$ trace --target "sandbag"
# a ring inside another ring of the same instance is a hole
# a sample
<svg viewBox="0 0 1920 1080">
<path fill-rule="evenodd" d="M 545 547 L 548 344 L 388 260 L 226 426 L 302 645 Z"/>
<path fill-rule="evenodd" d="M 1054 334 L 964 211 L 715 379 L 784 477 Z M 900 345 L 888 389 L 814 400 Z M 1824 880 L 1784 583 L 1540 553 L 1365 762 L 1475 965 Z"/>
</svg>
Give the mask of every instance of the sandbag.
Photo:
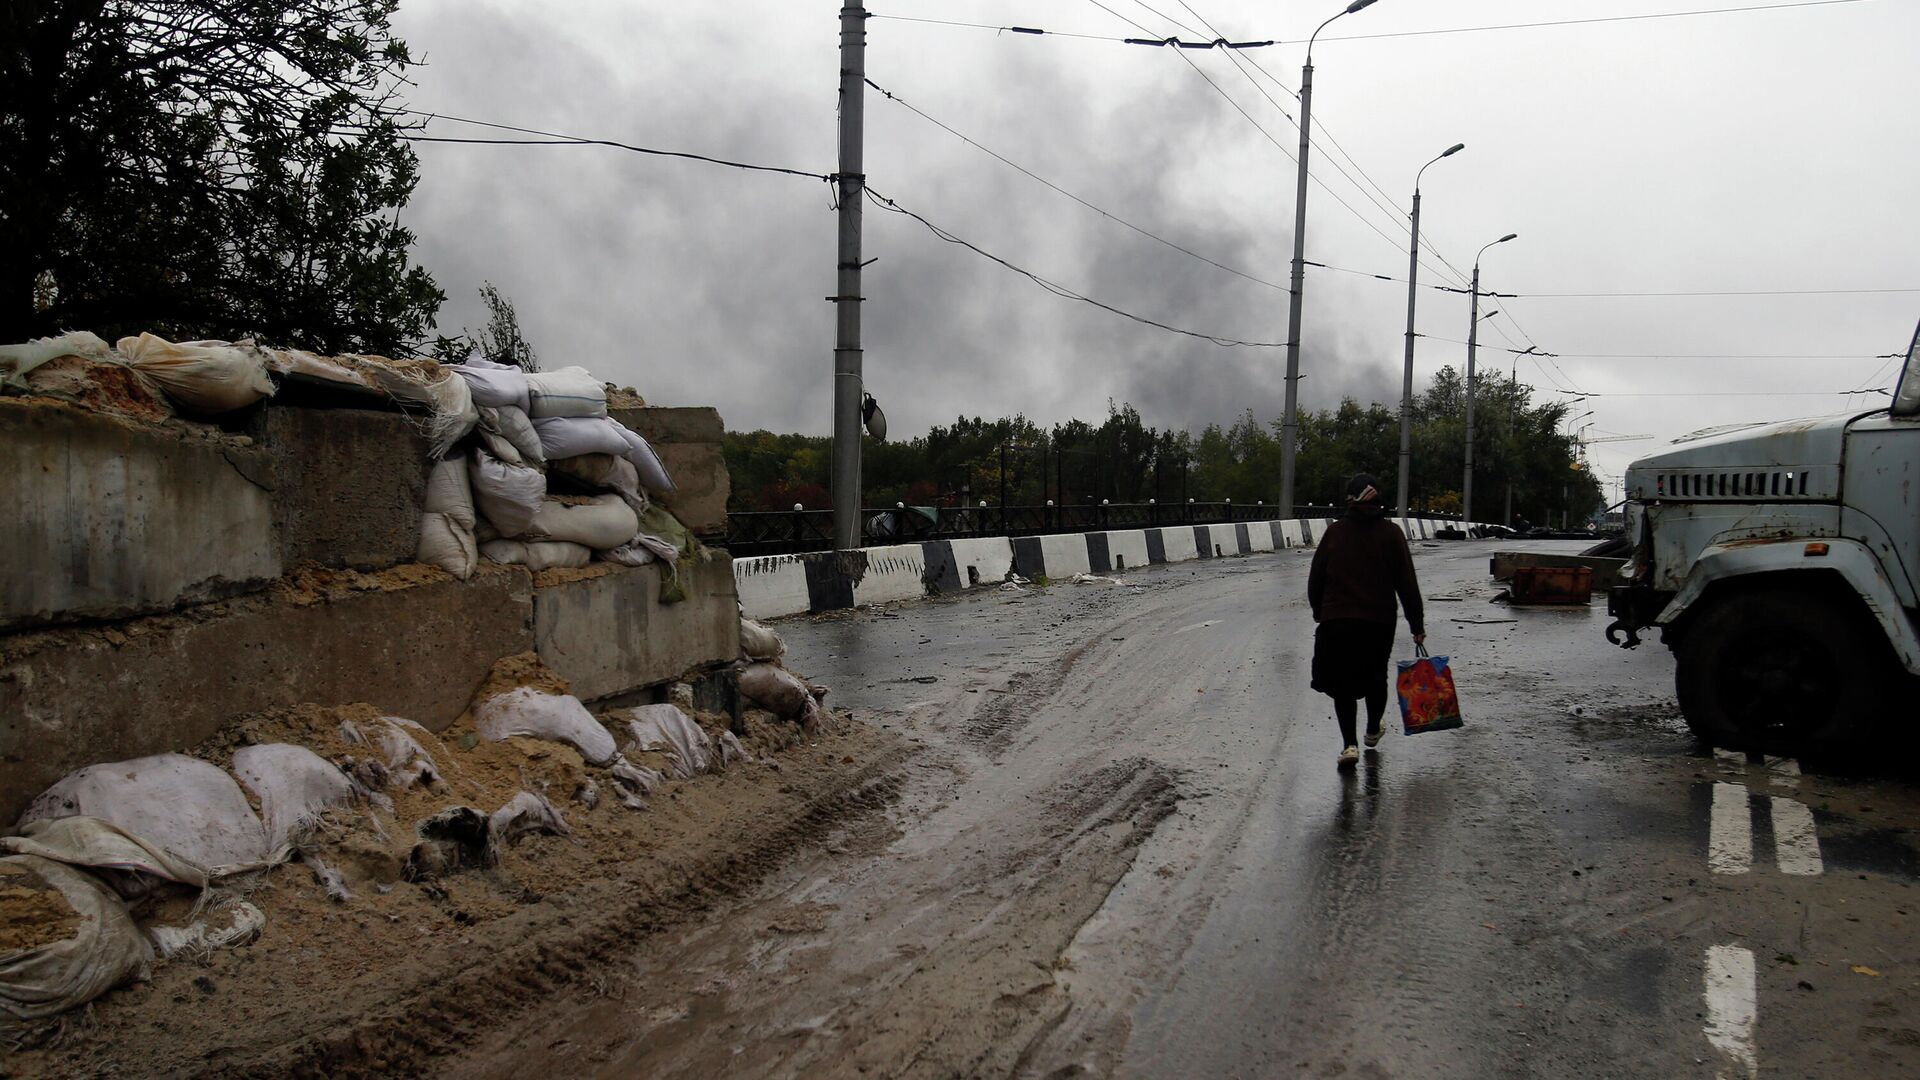
<svg viewBox="0 0 1920 1080">
<path fill-rule="evenodd" d="M 523 565 L 533 572 L 561 568 L 584 568 L 593 560 L 593 550 L 582 545 L 565 541 L 529 541 L 497 539 L 484 542 L 480 545 L 481 553 L 493 562 L 514 565 Z"/>
<path fill-rule="evenodd" d="M 481 736 L 493 742 L 516 736 L 526 736 L 571 744 L 589 764 L 604 764 L 614 757 L 616 750 L 614 739 L 576 697 L 551 694 L 529 687 L 520 687 L 482 701 L 474 710 L 474 726 Z"/>
<path fill-rule="evenodd" d="M 621 426 L 619 431 L 628 448 L 626 456 L 636 468 L 641 484 L 650 490 L 669 495 L 676 490 L 672 479 L 650 444 L 639 434 Z"/>
<path fill-rule="evenodd" d="M 524 410 L 528 407 L 529 389 L 526 373 L 516 366 L 489 361 L 475 357 L 451 368 L 465 380 L 475 405 L 486 407 L 508 406 Z"/>
<path fill-rule="evenodd" d="M 131 366 L 160 385 L 169 397 L 185 408 L 207 414 L 222 413 L 249 406 L 275 393 L 263 352 L 248 343 L 237 344 L 218 341 L 199 341 L 174 344 L 147 332 L 138 336 L 119 339 L 115 349 Z"/>
<path fill-rule="evenodd" d="M 547 457 L 539 436 L 527 414 L 520 408 L 503 406 L 493 410 L 495 427 L 500 436 L 509 442 L 517 452 L 523 463 L 536 467 L 543 467 L 547 462 Z"/>
<path fill-rule="evenodd" d="M 416 550 L 416 561 L 441 567 L 461 580 L 468 580 L 478 565 L 478 545 L 474 531 L 476 521 L 466 461 L 460 457 L 437 462 L 429 475 L 420 538 Z"/>
<path fill-rule="evenodd" d="M 508 846 L 523 836 L 535 833 L 566 836 L 572 832 L 555 807 L 544 796 L 528 791 L 521 791 L 489 817 L 489 833 L 493 843 L 500 847 Z"/>
<path fill-rule="evenodd" d="M 550 499 L 543 502 L 523 535 L 530 540 L 555 540 L 576 543 L 592 549 L 611 549 L 632 541 L 639 528 L 638 516 L 617 493 L 594 497 L 590 505 L 570 505 Z"/>
<path fill-rule="evenodd" d="M 349 363 L 333 357 L 327 357 L 301 350 L 262 349 L 270 372 L 278 374 L 296 374 L 358 390 L 374 389 L 375 385 L 371 377 Z"/>
<path fill-rule="evenodd" d="M 562 417 L 606 417 L 607 410 L 604 384 L 584 368 L 574 366 L 554 370 L 527 374 L 525 378 L 528 394 L 527 413 L 535 419 Z"/>
<path fill-rule="evenodd" d="M 631 452 L 622 427 L 616 421 L 603 417 L 573 417 L 533 418 L 532 424 L 539 437 L 546 459 L 551 461 L 588 454 L 603 453 L 629 457 Z"/>
<path fill-rule="evenodd" d="M 17 1022 L 48 1018 L 86 1003 L 123 982 L 146 976 L 153 958 L 150 946 L 135 924 L 122 900 L 92 875 L 48 858 L 32 855 L 14 855 L 0 859 L 0 921 L 33 923 L 44 918 L 71 927 L 67 936 L 0 955 L 0 1016 Z"/>
<path fill-rule="evenodd" d="M 644 545 L 636 541 L 613 548 L 594 552 L 594 557 L 602 561 L 630 567 L 640 567 L 659 561 L 655 553 Z"/>
<path fill-rule="evenodd" d="M 549 466 L 549 476 L 559 475 L 588 488 L 615 492 L 638 514 L 643 512 L 648 504 L 645 495 L 641 493 L 637 470 L 628 458 L 602 453 L 596 453 L 552 461 Z"/>
<path fill-rule="evenodd" d="M 474 433 L 480 444 L 486 451 L 503 462 L 514 465 L 526 464 L 524 456 L 513 442 L 501 432 L 498 418 L 500 409 L 478 405 L 479 420 Z"/>
<path fill-rule="evenodd" d="M 377 388 L 398 400 L 426 406 L 431 412 L 425 421 L 417 424 L 431 443 L 434 457 L 445 456 L 452 446 L 478 423 L 479 415 L 466 380 L 455 375 L 447 367 L 428 360 L 396 360 L 374 356 L 358 356 Z"/>
<path fill-rule="evenodd" d="M 201 865 L 212 878 L 268 864 L 270 854 L 265 831 L 232 776 L 206 761 L 179 754 L 163 754 L 126 761 L 91 765 L 69 774 L 36 797 L 18 821 L 17 831 L 36 821 L 76 816 L 92 816 Z"/>
<path fill-rule="evenodd" d="M 148 929 L 147 935 L 160 958 L 169 959 L 181 953 L 203 954 L 213 949 L 234 947 L 254 941 L 265 927 L 267 917 L 260 908 L 247 901 L 228 896 L 221 903 L 181 926 L 155 926 Z"/>
<path fill-rule="evenodd" d="M 784 653 L 784 643 L 775 631 L 763 624 L 754 620 L 742 618 L 740 622 L 740 639 L 742 654 L 753 660 L 773 660 Z"/>
<path fill-rule="evenodd" d="M 664 750 L 669 754 L 671 775 L 676 779 L 687 779 L 710 770 L 713 766 L 714 746 L 707 733 L 678 707 L 672 704 L 656 704 L 632 709 L 628 714 L 628 732 L 632 740 L 631 749 L 638 751 Z"/>
<path fill-rule="evenodd" d="M 89 332 L 75 332 L 53 337 L 36 339 L 20 344 L 0 346 L 0 383 L 19 384 L 27 373 L 47 362 L 65 356 L 73 355 L 100 362 L 124 363 L 103 340 Z"/>
<path fill-rule="evenodd" d="M 418 739 L 429 734 L 424 727 L 412 721 L 396 717 L 384 717 L 385 724 L 378 737 L 392 785 L 404 789 L 418 784 L 430 787 L 441 780 L 441 772 L 431 754 Z"/>
<path fill-rule="evenodd" d="M 126 900 L 147 896 L 157 884 L 172 883 L 202 890 L 210 883 L 206 869 L 186 858 L 134 835 L 109 822 L 92 817 L 76 816 L 36 821 L 23 827 L 18 836 L 0 837 L 0 853 L 34 855 L 91 870 Z"/>
<path fill-rule="evenodd" d="M 738 690 L 751 701 L 784 718 L 810 723 L 816 717 L 817 703 L 805 682 L 772 663 L 755 663 L 747 666 L 739 673 Z"/>
<path fill-rule="evenodd" d="M 539 470 L 525 465 L 510 465 L 476 446 L 471 453 L 468 466 L 472 499 L 476 508 L 502 537 L 521 537 L 530 525 L 546 494 L 546 478 Z"/>
<path fill-rule="evenodd" d="M 232 761 L 233 774 L 260 802 L 270 849 L 279 850 L 316 821 L 326 809 L 351 803 L 355 795 L 354 785 L 339 769 L 306 747 L 283 743 L 251 745 L 235 750 Z"/>
</svg>

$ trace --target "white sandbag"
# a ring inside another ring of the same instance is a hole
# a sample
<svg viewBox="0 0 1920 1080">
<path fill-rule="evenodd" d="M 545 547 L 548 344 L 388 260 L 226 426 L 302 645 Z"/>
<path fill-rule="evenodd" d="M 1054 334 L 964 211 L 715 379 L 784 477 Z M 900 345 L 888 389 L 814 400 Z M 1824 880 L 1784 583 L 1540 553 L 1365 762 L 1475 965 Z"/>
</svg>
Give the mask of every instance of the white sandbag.
<svg viewBox="0 0 1920 1080">
<path fill-rule="evenodd" d="M 445 456 L 452 446 L 478 423 L 479 414 L 466 380 L 453 374 L 448 367 L 424 360 L 398 361 L 376 356 L 360 356 L 360 360 L 378 388 L 396 399 L 427 407 L 431 414 L 419 425 L 430 442 L 434 456 Z"/>
<path fill-rule="evenodd" d="M 576 417 L 532 418 L 532 424 L 539 437 L 546 459 L 550 461 L 598 453 L 630 456 L 630 446 L 623 433 L 626 429 L 613 420 L 603 417 Z"/>
<path fill-rule="evenodd" d="M 493 843 L 502 849 L 528 834 L 570 835 L 571 831 L 556 808 L 544 796 L 528 791 L 521 791 L 489 817 L 489 833 Z"/>
<path fill-rule="evenodd" d="M 555 540 L 576 543 L 592 549 L 611 549 L 632 541 L 640 527 L 637 515 L 618 494 L 595 496 L 588 505 L 571 505 L 550 499 L 543 501 L 523 535 L 530 540 Z"/>
<path fill-rule="evenodd" d="M 101 338 L 89 332 L 75 332 L 53 337 L 36 339 L 22 344 L 0 346 L 0 383 L 19 383 L 27 373 L 47 362 L 65 356 L 74 355 L 100 362 L 125 363 Z"/>
<path fill-rule="evenodd" d="M 621 793 L 623 805 L 635 810 L 644 810 L 646 806 L 645 799 L 652 796 L 664 778 L 657 770 L 633 764 L 617 753 L 610 767 L 616 789 Z"/>
<path fill-rule="evenodd" d="M 740 621 L 740 638 L 742 654 L 751 659 L 764 661 L 776 659 L 784 653 L 784 643 L 776 632 L 762 623 L 743 617 Z"/>
<path fill-rule="evenodd" d="M 656 704 L 632 709 L 628 714 L 628 732 L 632 740 L 631 749 L 639 751 L 665 750 L 670 756 L 670 775 L 677 779 L 686 779 L 711 770 L 714 758 L 713 743 L 705 731 L 674 704 Z"/>
<path fill-rule="evenodd" d="M 160 958 L 169 959 L 182 953 L 203 954 L 215 949 L 235 947 L 255 941 L 266 924 L 266 916 L 260 908 L 250 902 L 229 896 L 224 901 L 182 926 L 152 926 L 146 933 Z"/>
<path fill-rule="evenodd" d="M 501 437 L 511 443 L 526 465 L 533 465 L 537 469 L 547 462 L 547 450 L 540 445 L 540 432 L 534 429 L 534 422 L 526 418 L 526 411 L 509 405 L 502 405 L 493 410 L 493 425 Z"/>
<path fill-rule="evenodd" d="M 420 741 L 420 737 L 428 734 L 425 728 L 412 721 L 396 717 L 384 717 L 385 724 L 377 736 L 393 786 L 403 790 L 416 784 L 431 787 L 441 779 L 440 769 L 430 753 Z"/>
<path fill-rule="evenodd" d="M 642 494 L 636 468 L 628 458 L 611 454 L 597 453 L 556 460 L 549 463 L 550 474 L 559 474 L 586 486 L 616 493 L 632 508 L 637 515 L 645 511 L 647 504 L 646 496 Z"/>
<path fill-rule="evenodd" d="M 283 743 L 251 745 L 235 750 L 231 766 L 236 777 L 260 802 L 270 849 L 277 850 L 285 846 L 318 819 L 326 809 L 351 803 L 356 792 L 351 781 L 336 767 L 306 747 Z"/>
<path fill-rule="evenodd" d="M 738 686 L 740 693 L 755 703 L 784 718 L 795 718 L 807 711 L 814 703 L 814 699 L 806 684 L 794 675 L 771 663 L 755 663 L 747 666 L 740 672 Z"/>
<path fill-rule="evenodd" d="M 115 347 L 128 364 L 160 385 L 176 404 L 203 413 L 221 413 L 251 405 L 275 393 L 263 352 L 248 342 L 197 341 L 174 344 L 147 332 L 135 337 L 122 338 Z"/>
<path fill-rule="evenodd" d="M 478 544 L 473 530 L 476 522 L 467 465 L 463 457 L 437 462 L 429 476 L 420 536 L 416 551 L 416 561 L 441 567 L 461 580 L 468 580 L 478 565 Z"/>
<path fill-rule="evenodd" d="M 192 860 L 214 877 L 267 864 L 271 855 L 265 831 L 232 776 L 206 761 L 179 754 L 163 754 L 121 762 L 97 764 L 72 772 L 35 798 L 18 821 L 17 830 L 33 822 L 75 816 L 98 817 L 147 842 Z"/>
<path fill-rule="evenodd" d="M 580 544 L 564 541 L 529 541 L 498 539 L 484 542 L 480 545 L 481 553 L 491 561 L 502 564 L 523 565 L 533 572 L 563 568 L 584 568 L 592 562 L 593 550 Z"/>
<path fill-rule="evenodd" d="M 632 567 L 639 567 L 658 561 L 656 555 L 645 546 L 638 543 L 631 542 L 614 548 L 596 551 L 595 558 L 611 563 Z"/>
<path fill-rule="evenodd" d="M 526 464 L 525 458 L 514 444 L 501 432 L 499 422 L 499 409 L 486 406 L 476 406 L 479 417 L 474 433 L 480 444 L 487 452 L 504 462 L 515 465 Z"/>
<path fill-rule="evenodd" d="M 635 465 L 641 484 L 650 490 L 668 495 L 676 490 L 672 479 L 650 444 L 639 434 L 622 426 L 618 429 L 628 448 L 626 457 Z"/>
<path fill-rule="evenodd" d="M 0 955 L 0 1016 L 13 1021 L 41 1020 L 82 1005 L 127 980 L 146 977 L 153 957 L 149 942 L 139 931 L 122 900 L 92 875 L 57 861 L 33 855 L 15 855 L 0 859 L 0 911 L 68 910 L 77 921 L 69 937 L 47 944 Z"/>
<path fill-rule="evenodd" d="M 135 899 L 148 895 L 157 883 L 173 883 L 197 889 L 205 888 L 209 881 L 206 869 L 188 859 L 131 834 L 109 822 L 90 817 L 78 816 L 29 822 L 16 836 L 0 837 L 0 854 L 29 854 L 88 869 L 107 882 L 122 898 Z"/>
<path fill-rule="evenodd" d="M 523 536 L 546 495 L 546 478 L 539 470 L 525 465 L 510 465 L 476 446 L 470 454 L 468 466 L 472 500 L 479 514 L 485 517 L 501 537 Z"/>
<path fill-rule="evenodd" d="M 296 374 L 358 390 L 376 389 L 373 379 L 362 371 L 337 358 L 320 356 L 303 350 L 262 349 L 270 372 L 278 374 Z"/>
<path fill-rule="evenodd" d="M 476 406 L 493 407 L 508 406 L 524 410 L 528 406 L 529 388 L 526 373 L 517 366 L 492 362 L 475 357 L 460 365 L 453 365 L 452 370 L 466 381 Z"/>
<path fill-rule="evenodd" d="M 579 750 L 586 761 L 592 764 L 604 764 L 614 757 L 616 749 L 613 738 L 576 697 L 546 693 L 531 687 L 520 687 L 482 701 L 474 712 L 475 727 L 481 736 L 493 742 L 516 736 L 525 736 L 567 743 Z"/>
<path fill-rule="evenodd" d="M 717 772 L 737 763 L 752 763 L 756 761 L 733 732 L 729 730 L 721 733 L 718 740 L 718 757 L 715 764 Z"/>
<path fill-rule="evenodd" d="M 606 417 L 607 411 L 604 384 L 584 368 L 576 366 L 527 374 L 525 378 L 528 394 L 527 413 L 535 419 L 562 417 Z"/>
</svg>

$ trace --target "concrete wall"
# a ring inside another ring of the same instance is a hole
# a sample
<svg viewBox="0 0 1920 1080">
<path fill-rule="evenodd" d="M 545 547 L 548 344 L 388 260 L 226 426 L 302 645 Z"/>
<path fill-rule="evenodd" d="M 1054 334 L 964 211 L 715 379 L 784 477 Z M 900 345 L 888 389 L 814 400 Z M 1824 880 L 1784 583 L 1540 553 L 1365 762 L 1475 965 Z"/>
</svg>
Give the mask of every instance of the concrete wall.
<svg viewBox="0 0 1920 1080">
<path fill-rule="evenodd" d="M 730 478 L 723 456 L 724 425 L 717 410 L 709 407 L 647 407 L 609 410 L 612 417 L 647 438 L 676 484 L 676 493 L 657 497 L 687 527 L 701 536 L 725 535 L 727 525 L 726 508 L 730 492 Z"/>
<path fill-rule="evenodd" d="M 280 556 L 287 567 L 309 560 L 325 566 L 376 569 L 412 561 L 417 551 L 426 480 L 432 464 L 430 445 L 406 415 L 397 412 L 339 408 L 329 409 L 268 407 L 258 413 L 248 428 L 272 461 L 273 517 Z"/>
<path fill-rule="evenodd" d="M 185 613 L 134 618 L 108 627 L 43 631 L 0 638 L 0 826 L 10 822 L 31 798 L 59 777 L 82 765 L 189 748 L 238 715 L 299 703 L 342 704 L 362 701 L 439 730 L 458 716 L 496 658 L 534 648 L 532 588 L 521 568 L 494 567 L 463 583 L 432 570 L 421 583 L 363 589 L 350 586 L 313 596 L 259 595 L 202 606 Z"/>
<path fill-rule="evenodd" d="M 657 563 L 639 568 L 609 567 L 598 576 L 534 588 L 532 596 L 535 647 L 546 664 L 571 682 L 576 697 L 592 700 L 675 679 L 696 667 L 733 660 L 740 653 L 736 584 L 730 560 L 722 553 L 713 553 L 693 566 L 685 587 L 687 600 L 663 605 L 658 597 L 665 568 Z"/>
<path fill-rule="evenodd" d="M 4 551 L 5 578 L 0 583 L 0 631 L 85 618 L 115 618 L 243 593 L 281 574 L 282 563 L 275 541 L 271 468 L 268 456 L 248 440 L 184 428 L 150 426 L 65 406 L 0 398 L 0 444 L 7 447 L 8 468 L 0 469 L 0 551 Z"/>
<path fill-rule="evenodd" d="M 853 581 L 853 604 L 858 607 L 927 596 L 927 560 L 921 544 L 915 543 L 863 549 L 866 558 L 863 570 Z"/>
</svg>

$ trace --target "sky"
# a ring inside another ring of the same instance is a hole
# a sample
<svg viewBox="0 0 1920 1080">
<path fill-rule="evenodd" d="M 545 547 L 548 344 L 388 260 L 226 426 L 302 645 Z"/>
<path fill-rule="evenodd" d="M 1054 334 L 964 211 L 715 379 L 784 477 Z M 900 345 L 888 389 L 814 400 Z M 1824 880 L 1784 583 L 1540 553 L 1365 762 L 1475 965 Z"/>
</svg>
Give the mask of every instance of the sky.
<svg viewBox="0 0 1920 1080">
<path fill-rule="evenodd" d="M 1468 275 L 1482 244 L 1518 233 L 1480 256 L 1483 298 L 1477 363 L 1515 373 L 1542 401 L 1578 399 L 1569 416 L 1590 440 L 1588 455 L 1604 481 L 1669 439 L 1707 426 L 1879 408 L 1884 396 L 1840 392 L 1889 386 L 1920 314 L 1920 143 L 1913 108 L 1920 5 L 1909 0 L 1612 0 L 1385 0 L 1327 26 L 1316 43 L 1305 259 L 1303 297 L 1300 400 L 1310 410 L 1351 398 L 1397 407 L 1406 331 L 1408 214 L 1416 170 L 1456 141 L 1468 147 L 1424 172 L 1415 384 L 1467 361 Z M 1285 342 L 1304 38 L 1344 7 L 1338 0 L 868 0 L 867 77 L 898 100 L 866 91 L 865 171 L 872 191 L 998 258 L 1138 318 L 1226 340 Z M 449 295 L 441 328 L 479 327 L 481 281 L 508 295 L 545 367 L 578 363 L 663 405 L 715 405 L 731 430 L 830 432 L 837 216 L 825 181 L 600 147 L 418 143 L 423 177 L 402 220 L 419 235 L 415 253 Z M 419 59 L 409 102 L 421 111 L 828 175 L 837 168 L 840 1 L 403 0 L 396 25 Z M 899 438 L 970 415 L 1100 419 L 1110 401 L 1133 403 L 1148 425 L 1191 429 L 1284 411 L 1285 349 L 1212 344 L 1063 297 L 904 216 L 865 207 L 864 379 Z M 1237 52 L 1146 47 L 1113 39 L 1144 36 L 1279 42 Z M 463 138 L 523 137 L 438 118 L 427 134 Z M 1629 19 L 1762 5 L 1780 9 Z"/>
</svg>

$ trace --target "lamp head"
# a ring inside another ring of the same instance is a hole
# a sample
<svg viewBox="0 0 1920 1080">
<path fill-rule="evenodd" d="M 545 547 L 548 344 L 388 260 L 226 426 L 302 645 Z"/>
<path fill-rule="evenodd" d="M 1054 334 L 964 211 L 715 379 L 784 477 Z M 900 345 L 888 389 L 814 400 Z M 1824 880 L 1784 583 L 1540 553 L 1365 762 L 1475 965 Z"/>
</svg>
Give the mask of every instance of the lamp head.
<svg viewBox="0 0 1920 1080">
<path fill-rule="evenodd" d="M 1496 243 L 1502 243 L 1517 239 L 1517 233 L 1509 233 L 1499 239 Z"/>
<path fill-rule="evenodd" d="M 1356 13 L 1372 5 L 1377 0 L 1354 0 L 1345 10 L 1346 15 Z"/>
<path fill-rule="evenodd" d="M 1452 146 L 1442 153 L 1441 157 L 1448 157 L 1464 149 L 1465 143 L 1457 143 Z"/>
</svg>

